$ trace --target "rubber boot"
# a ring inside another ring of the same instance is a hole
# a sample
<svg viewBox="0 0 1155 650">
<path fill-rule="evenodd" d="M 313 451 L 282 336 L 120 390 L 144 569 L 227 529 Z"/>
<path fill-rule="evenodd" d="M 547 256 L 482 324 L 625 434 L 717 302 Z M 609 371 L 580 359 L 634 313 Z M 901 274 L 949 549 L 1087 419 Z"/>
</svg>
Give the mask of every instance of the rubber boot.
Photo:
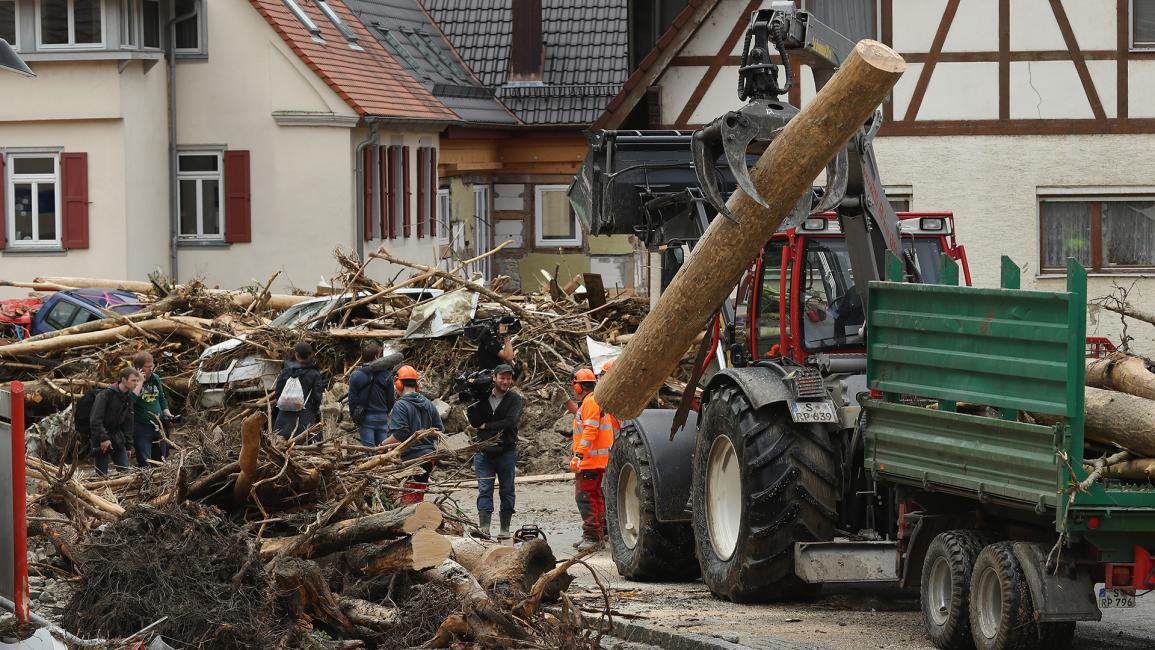
<svg viewBox="0 0 1155 650">
<path fill-rule="evenodd" d="M 480 511 L 478 512 L 479 524 L 479 530 L 483 535 L 487 537 L 491 536 L 491 528 L 492 512 Z"/>
<path fill-rule="evenodd" d="M 500 531 L 498 537 L 498 541 L 505 541 L 510 539 L 510 529 L 513 512 L 502 511 L 499 513 L 500 519 Z"/>
</svg>

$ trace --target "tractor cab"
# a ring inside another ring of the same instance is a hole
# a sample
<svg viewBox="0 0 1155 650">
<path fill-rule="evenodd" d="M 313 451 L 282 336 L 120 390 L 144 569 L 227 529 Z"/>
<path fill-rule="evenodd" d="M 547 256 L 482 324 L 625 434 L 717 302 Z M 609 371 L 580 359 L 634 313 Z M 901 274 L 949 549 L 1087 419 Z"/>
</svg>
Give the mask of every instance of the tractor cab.
<svg viewBox="0 0 1155 650">
<path fill-rule="evenodd" d="M 847 244 L 835 214 L 826 213 L 805 219 L 799 226 L 778 232 L 769 241 L 740 282 L 732 299 L 732 309 L 724 309 L 714 329 L 717 354 L 712 366 L 743 367 L 761 359 L 785 357 L 805 365 L 813 355 L 860 354 L 865 352 L 863 303 L 855 287 Z M 971 280 L 964 248 L 957 243 L 952 212 L 898 212 L 902 242 L 909 268 L 922 283 L 939 283 L 942 253 L 960 264 L 964 282 L 970 286 Z"/>
</svg>

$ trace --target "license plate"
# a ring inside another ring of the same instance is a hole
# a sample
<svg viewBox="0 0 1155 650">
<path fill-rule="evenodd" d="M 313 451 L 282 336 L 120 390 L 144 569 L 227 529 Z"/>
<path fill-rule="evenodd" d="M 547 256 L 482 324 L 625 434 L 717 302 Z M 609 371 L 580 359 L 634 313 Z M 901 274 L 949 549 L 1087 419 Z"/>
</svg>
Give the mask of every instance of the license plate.
<svg viewBox="0 0 1155 650">
<path fill-rule="evenodd" d="M 1136 607 L 1136 599 L 1134 589 L 1116 589 L 1100 588 L 1098 596 L 1098 600 L 1100 609 L 1115 608 L 1132 608 Z"/>
<path fill-rule="evenodd" d="M 802 423 L 827 422 L 837 422 L 837 414 L 832 402 L 828 401 L 818 401 L 816 402 L 794 402 L 791 406 L 791 414 L 793 422 Z"/>
</svg>

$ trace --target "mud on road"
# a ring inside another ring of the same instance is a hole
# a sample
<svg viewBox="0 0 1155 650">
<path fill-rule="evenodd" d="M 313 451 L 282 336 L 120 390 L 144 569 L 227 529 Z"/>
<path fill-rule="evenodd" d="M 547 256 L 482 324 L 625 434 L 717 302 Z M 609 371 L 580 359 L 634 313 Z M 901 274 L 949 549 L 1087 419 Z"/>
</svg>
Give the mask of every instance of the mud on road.
<svg viewBox="0 0 1155 650">
<path fill-rule="evenodd" d="M 588 561 L 609 590 L 614 615 L 683 632 L 691 632 L 754 648 L 781 647 L 781 641 L 795 642 L 798 646 L 838 650 L 884 649 L 889 650 L 933 650 L 924 632 L 917 596 L 886 587 L 827 589 L 819 600 L 809 603 L 742 605 L 715 599 L 700 581 L 689 583 L 637 583 L 622 578 L 616 571 L 608 548 L 593 555 Z M 559 558 L 572 553 L 572 544 L 580 538 L 580 522 L 574 501 L 572 481 L 518 485 L 514 527 L 529 523 L 540 525 Z M 1135 610 L 1105 610 L 1102 622 L 1079 624 L 1073 650 L 1117 649 L 1122 650 L 1149 650 L 1155 647 L 1155 595 L 1139 598 Z M 593 577 L 585 570 L 574 570 L 578 577 L 570 591 L 576 602 L 590 611 L 600 611 L 604 603 Z M 453 495 L 467 513 L 474 515 L 476 490 L 462 489 Z"/>
</svg>

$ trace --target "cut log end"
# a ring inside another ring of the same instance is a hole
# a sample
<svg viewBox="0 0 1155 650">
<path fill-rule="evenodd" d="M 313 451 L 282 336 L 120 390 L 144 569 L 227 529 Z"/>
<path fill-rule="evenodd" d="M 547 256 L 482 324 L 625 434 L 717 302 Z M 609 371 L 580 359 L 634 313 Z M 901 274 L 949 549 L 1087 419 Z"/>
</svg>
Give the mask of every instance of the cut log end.
<svg viewBox="0 0 1155 650">
<path fill-rule="evenodd" d="M 415 506 L 414 512 L 407 518 L 402 526 L 403 533 L 411 534 L 424 529 L 437 529 L 441 524 L 443 519 L 441 510 L 435 504 L 428 502 L 421 502 Z"/>
<path fill-rule="evenodd" d="M 411 539 L 412 549 L 412 568 L 417 571 L 435 567 L 451 555 L 452 548 L 450 542 L 443 536 L 429 529 L 421 529 L 414 533 Z"/>
<path fill-rule="evenodd" d="M 864 62 L 881 71 L 900 74 L 906 70 L 906 62 L 896 51 L 883 43 L 869 38 L 858 42 L 855 48 Z"/>
</svg>

